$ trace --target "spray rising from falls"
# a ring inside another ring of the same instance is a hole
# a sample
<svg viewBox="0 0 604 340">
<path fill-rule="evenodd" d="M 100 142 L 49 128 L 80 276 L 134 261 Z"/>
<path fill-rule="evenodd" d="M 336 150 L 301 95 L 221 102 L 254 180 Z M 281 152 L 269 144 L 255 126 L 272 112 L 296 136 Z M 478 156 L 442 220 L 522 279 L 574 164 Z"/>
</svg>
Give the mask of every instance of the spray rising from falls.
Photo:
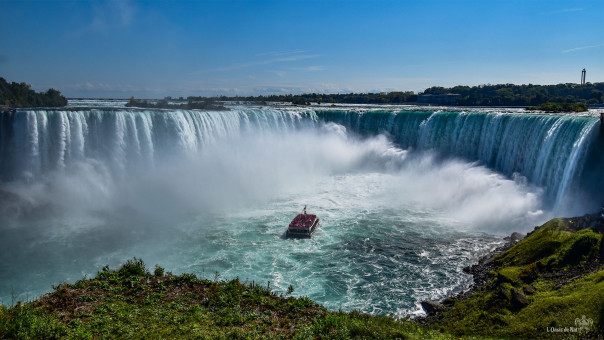
<svg viewBox="0 0 604 340">
<path fill-rule="evenodd" d="M 545 199 L 560 213 L 584 213 L 583 202 L 575 206 L 568 200 L 576 199 L 582 190 L 581 179 L 589 153 L 601 153 L 597 145 L 599 136 L 598 119 L 591 117 L 561 116 L 512 113 L 457 112 L 437 111 L 406 111 L 398 112 L 378 111 L 361 113 L 353 111 L 318 111 L 319 119 L 344 125 L 351 130 L 363 135 L 388 134 L 401 148 L 412 148 L 418 150 L 435 150 L 445 156 L 456 156 L 472 161 L 479 161 L 486 166 L 511 177 L 518 173 L 534 185 L 545 189 Z M 583 183 L 595 192 L 604 190 L 603 185 L 599 180 L 594 191 L 594 183 Z M 592 202 L 591 208 L 597 207 L 599 202 Z M 602 165 L 595 165 L 602 171 Z"/>
<path fill-rule="evenodd" d="M 255 156 L 272 152 L 283 141 L 261 140 L 261 136 L 286 135 L 303 131 L 316 131 L 320 121 L 336 123 L 367 137 L 385 134 L 399 148 L 424 152 L 435 151 L 441 156 L 453 156 L 472 161 L 478 161 L 484 166 L 543 190 L 546 203 L 559 213 L 584 213 L 599 202 L 584 203 L 580 198 L 586 192 L 603 192 L 602 182 L 582 181 L 589 154 L 598 153 L 598 119 L 590 117 L 535 115 L 512 113 L 388 111 L 359 112 L 330 110 L 316 111 L 295 109 L 287 110 L 246 108 L 221 112 L 114 109 L 60 110 L 30 110 L 1 115 L 0 120 L 0 180 L 4 183 L 38 183 L 45 180 L 55 184 L 80 178 L 80 188 L 95 187 L 102 198 L 127 183 L 131 187 L 144 180 L 165 183 L 166 190 L 175 192 L 194 185 L 190 178 L 209 183 L 204 189 L 212 189 L 212 179 L 231 173 L 239 185 L 236 190 L 244 193 L 256 183 L 264 183 L 261 179 L 267 165 L 282 169 L 279 173 L 295 174 L 304 168 L 303 176 L 315 172 L 347 171 L 340 158 L 350 150 L 350 144 L 327 156 L 319 163 L 309 155 L 338 147 L 338 143 L 319 145 L 313 150 L 296 150 L 298 157 L 290 160 L 285 149 L 282 161 L 266 161 L 254 171 Z M 235 191 L 216 187 L 227 202 Z M 269 185 L 287 185 L 293 178 L 276 174 L 282 181 Z M 170 171 L 182 181 L 167 182 L 163 176 Z M 250 182 L 241 171 L 255 172 L 258 180 Z M 246 154 L 239 152 L 249 142 L 257 148 Z M 371 164 L 393 163 L 379 155 Z M 328 135 L 346 135 L 346 131 L 337 131 L 337 126 Z M 231 151 L 221 150 L 229 143 L 234 144 Z M 310 158 L 299 164 L 300 153 Z M 145 184 L 140 184 L 131 193 L 145 189 Z M 225 157 L 220 152 L 231 152 L 236 157 Z M 64 189 L 67 198 L 76 189 Z M 591 168 L 602 170 L 601 161 Z M 319 139 L 309 136 L 312 146 Z M 241 140 L 245 136 L 256 136 L 252 139 Z M 84 198 L 76 197 L 74 205 Z"/>
</svg>

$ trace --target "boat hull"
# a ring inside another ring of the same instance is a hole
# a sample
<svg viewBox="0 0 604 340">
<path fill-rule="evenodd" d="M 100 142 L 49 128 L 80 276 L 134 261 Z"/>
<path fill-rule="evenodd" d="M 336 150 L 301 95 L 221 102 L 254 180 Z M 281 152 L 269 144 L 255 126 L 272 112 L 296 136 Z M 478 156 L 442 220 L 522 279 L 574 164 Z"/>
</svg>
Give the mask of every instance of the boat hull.
<svg viewBox="0 0 604 340">
<path fill-rule="evenodd" d="M 294 228 L 290 227 L 286 232 L 286 237 L 289 238 L 311 238 L 313 233 L 314 233 L 319 226 L 320 225 L 320 221 L 317 217 L 310 228 Z"/>
</svg>

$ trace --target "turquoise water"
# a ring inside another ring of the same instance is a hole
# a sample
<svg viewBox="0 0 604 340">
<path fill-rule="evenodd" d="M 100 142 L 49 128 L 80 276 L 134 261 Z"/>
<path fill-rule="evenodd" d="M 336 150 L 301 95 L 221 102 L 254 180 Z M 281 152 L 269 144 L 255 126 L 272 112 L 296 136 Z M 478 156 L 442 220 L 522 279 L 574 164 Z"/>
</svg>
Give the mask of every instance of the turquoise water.
<svg viewBox="0 0 604 340">
<path fill-rule="evenodd" d="M 269 284 L 277 291 L 285 292 L 290 284 L 294 286 L 296 295 L 307 295 L 331 309 L 360 309 L 366 312 L 403 316 L 418 309 L 417 304 L 420 300 L 440 298 L 466 287 L 470 277 L 462 273 L 462 268 L 499 243 L 499 238 L 473 230 L 464 230 L 463 226 L 436 211 L 432 211 L 416 206 L 400 206 L 384 200 L 385 186 L 392 178 L 384 174 L 370 174 L 343 175 L 322 179 L 310 187 L 283 196 L 265 206 L 191 223 L 198 228 L 187 229 L 186 237 L 176 243 L 176 247 L 189 250 L 185 254 L 166 254 L 165 263 L 187 263 L 179 270 L 203 274 L 211 278 L 216 270 L 225 278 L 239 277 L 244 280 Z M 300 202 L 309 202 L 309 209 L 320 216 L 323 224 L 310 240 L 283 238 L 287 223 L 300 211 Z"/>
<path fill-rule="evenodd" d="M 239 279 L 265 284 L 282 293 L 293 284 L 296 296 L 308 296 L 330 308 L 400 316 L 419 312 L 419 301 L 440 299 L 468 288 L 471 278 L 461 270 L 501 243 L 501 237 L 514 231 L 526 232 L 552 215 L 548 188 L 520 172 L 508 175 L 462 155 L 447 158 L 436 148 L 405 145 L 391 132 L 379 136 L 379 124 L 360 136 L 353 124 L 326 122 L 325 114 L 296 109 L 238 109 L 228 112 L 74 109 L 63 111 L 22 111 L 2 121 L 2 197 L 0 215 L 0 298 L 5 305 L 15 300 L 33 298 L 51 289 L 51 285 L 93 274 L 107 264 L 115 267 L 134 256 L 143 258 L 151 268 L 156 263 L 175 273 L 188 272 L 207 278 Z M 284 239 L 285 227 L 305 205 L 322 219 L 322 225 L 311 240 Z M 566 134 L 570 147 L 577 147 L 580 134 Z M 557 129 L 549 128 L 555 140 L 562 140 Z M 566 157 L 566 162 L 579 162 L 581 157 Z"/>
</svg>

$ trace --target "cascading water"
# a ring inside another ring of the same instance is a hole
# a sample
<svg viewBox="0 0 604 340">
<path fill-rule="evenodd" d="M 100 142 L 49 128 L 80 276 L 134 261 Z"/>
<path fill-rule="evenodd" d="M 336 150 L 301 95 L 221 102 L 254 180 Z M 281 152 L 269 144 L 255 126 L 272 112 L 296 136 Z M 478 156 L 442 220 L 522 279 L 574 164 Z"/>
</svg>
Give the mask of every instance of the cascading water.
<svg viewBox="0 0 604 340">
<path fill-rule="evenodd" d="M 194 155 L 206 145 L 214 143 L 217 139 L 237 136 L 250 130 L 255 132 L 278 130 L 290 131 L 305 124 L 312 124 L 314 116 L 304 112 L 268 110 L 235 110 L 220 112 L 141 110 L 108 110 L 94 109 L 81 111 L 39 110 L 20 111 L 13 114 L 5 114 L 0 118 L 1 138 L 0 154 L 3 164 L 0 174 L 0 179 L 7 181 L 18 179 L 30 180 L 52 171 L 63 168 L 67 164 L 88 159 L 94 159 L 102 161 L 112 169 L 113 173 L 121 175 L 131 167 L 152 166 L 158 157 L 171 156 Z"/>
<path fill-rule="evenodd" d="M 544 200 L 562 202 L 576 187 L 585 161 L 594 147 L 594 118 L 485 113 L 427 112 L 352 112 L 240 107 L 224 112 L 157 110 L 131 110 L 89 101 L 90 108 L 57 110 L 22 110 L 0 116 L 0 250 L 0 302 L 10 304 L 13 295 L 20 299 L 32 298 L 50 289 L 51 285 L 92 275 L 104 265 L 116 266 L 132 256 L 142 257 L 148 265 L 158 264 L 175 273 L 188 272 L 211 278 L 217 270 L 221 277 L 271 283 L 271 287 L 283 291 L 292 283 L 298 295 L 306 295 L 332 309 L 359 309 L 369 313 L 405 315 L 416 311 L 420 300 L 438 299 L 466 288 L 471 280 L 461 269 L 500 243 L 500 235 L 514 231 L 527 231 L 550 216 Z M 285 227 L 305 204 L 324 221 L 312 240 L 284 240 Z M 601 162 L 591 160 L 590 174 Z"/>
<path fill-rule="evenodd" d="M 527 178 L 529 182 L 545 190 L 545 197 L 555 210 L 566 213 L 565 206 L 569 204 L 568 197 L 571 190 L 576 189 L 588 151 L 598 137 L 598 119 L 594 117 L 523 114 L 518 113 L 438 111 L 434 112 L 416 111 L 391 112 L 385 111 L 356 112 L 352 111 L 318 111 L 318 116 L 324 121 L 335 122 L 364 135 L 373 135 L 386 132 L 401 148 L 412 148 L 418 150 L 437 150 L 441 155 L 461 157 L 471 161 L 479 161 L 483 164 L 510 177 L 517 173 Z M 600 184 L 601 189 L 604 190 L 604 184 Z"/>
</svg>

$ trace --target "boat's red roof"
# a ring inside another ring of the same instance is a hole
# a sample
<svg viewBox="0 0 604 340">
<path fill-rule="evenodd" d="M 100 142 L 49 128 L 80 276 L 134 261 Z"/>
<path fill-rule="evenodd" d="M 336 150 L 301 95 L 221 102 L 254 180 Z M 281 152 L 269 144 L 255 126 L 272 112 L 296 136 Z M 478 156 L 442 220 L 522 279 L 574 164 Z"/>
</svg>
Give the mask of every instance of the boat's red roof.
<svg viewBox="0 0 604 340">
<path fill-rule="evenodd" d="M 292 221 L 289 225 L 290 229 L 291 227 L 300 228 L 310 228 L 313 224 L 316 218 L 317 218 L 316 215 L 312 214 L 298 214 Z"/>
</svg>

